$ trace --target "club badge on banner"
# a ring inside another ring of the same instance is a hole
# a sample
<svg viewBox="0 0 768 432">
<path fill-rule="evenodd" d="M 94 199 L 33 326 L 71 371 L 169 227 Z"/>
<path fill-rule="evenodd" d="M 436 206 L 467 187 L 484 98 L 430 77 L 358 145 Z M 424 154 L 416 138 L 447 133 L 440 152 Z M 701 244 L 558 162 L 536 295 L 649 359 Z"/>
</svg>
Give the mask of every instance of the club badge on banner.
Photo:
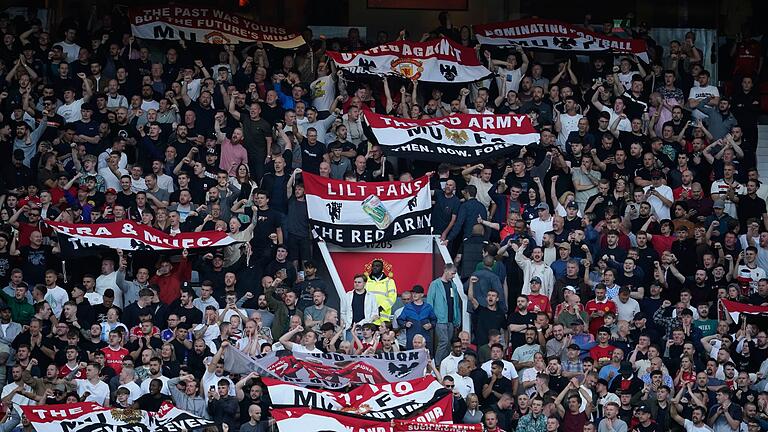
<svg viewBox="0 0 768 432">
<path fill-rule="evenodd" d="M 303 176 L 306 194 L 307 208 L 311 225 L 317 235 L 325 241 L 347 247 L 356 247 L 405 237 L 416 234 L 431 234 L 431 199 L 428 176 L 406 182 L 353 182 L 331 179 L 304 172 Z"/>
<path fill-rule="evenodd" d="M 135 37 L 154 40 L 183 40 L 211 44 L 232 44 L 261 42 L 270 44 L 276 47 L 288 49 L 303 46 L 305 42 L 300 34 L 291 32 L 281 26 L 259 23 L 239 15 L 229 13 L 217 8 L 196 7 L 175 5 L 171 6 L 164 6 L 150 7 L 134 7 L 129 10 L 132 32 Z"/>
<path fill-rule="evenodd" d="M 462 46 L 446 37 L 433 40 L 421 42 L 400 40 L 361 51 L 355 51 L 351 53 L 328 51 L 327 55 L 336 63 L 338 67 L 355 74 L 392 75 L 415 81 L 454 83 L 474 82 L 488 76 L 492 73 L 481 64 L 474 49 Z"/>
<path fill-rule="evenodd" d="M 157 413 L 134 409 L 127 409 L 107 408 L 92 402 L 54 405 L 29 405 L 21 406 L 22 411 L 37 432 L 180 432 L 186 430 L 194 430 L 215 425 L 213 421 L 204 419 L 177 408 L 167 402 L 163 403 Z"/>
<path fill-rule="evenodd" d="M 534 18 L 505 22 L 477 25 L 473 26 L 478 42 L 485 45 L 510 46 L 518 45 L 529 48 L 561 51 L 580 52 L 609 52 L 617 54 L 635 54 L 645 62 L 649 61 L 645 40 L 637 39 L 625 39 L 603 35 L 590 30 L 557 20 L 539 19 Z"/>
<path fill-rule="evenodd" d="M 472 163 L 507 154 L 516 146 L 524 146 L 539 141 L 539 134 L 534 128 L 529 117 L 525 115 L 497 115 L 463 114 L 432 119 L 404 119 L 367 112 L 364 115 L 366 131 L 371 139 L 379 144 L 385 154 L 398 157 L 451 163 L 457 165 Z"/>
<path fill-rule="evenodd" d="M 383 353 L 370 356 L 346 355 L 335 353 L 316 354 L 293 352 L 285 350 L 274 351 L 255 357 L 251 357 L 231 346 L 226 349 L 224 356 L 225 369 L 231 373 L 244 374 L 256 371 L 262 376 L 274 378 L 286 383 L 309 386 L 323 387 L 329 389 L 340 389 L 353 384 L 384 384 L 424 377 L 427 363 L 427 350 L 413 350 L 394 353 Z"/>
</svg>

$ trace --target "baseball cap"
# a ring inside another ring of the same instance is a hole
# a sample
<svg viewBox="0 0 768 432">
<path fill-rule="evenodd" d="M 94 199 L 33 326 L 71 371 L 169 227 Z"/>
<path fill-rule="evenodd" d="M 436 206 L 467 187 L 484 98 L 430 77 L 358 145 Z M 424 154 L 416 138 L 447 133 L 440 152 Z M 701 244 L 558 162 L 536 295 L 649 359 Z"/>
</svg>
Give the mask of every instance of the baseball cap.
<svg viewBox="0 0 768 432">
<path fill-rule="evenodd" d="M 651 172 L 651 177 L 652 179 L 657 178 L 661 178 L 663 177 L 663 173 L 659 170 L 654 170 L 652 171 Z"/>
<path fill-rule="evenodd" d="M 584 323 L 581 319 L 577 319 L 573 321 L 572 321 L 570 325 L 573 326 L 580 325 L 584 325 Z"/>
<path fill-rule="evenodd" d="M 642 412 L 648 414 L 652 414 L 652 412 L 649 406 L 645 405 L 642 405 L 637 408 L 638 413 L 639 412 Z"/>
<path fill-rule="evenodd" d="M 544 202 L 540 202 L 536 207 L 537 210 L 549 210 L 549 208 L 548 204 Z"/>
<path fill-rule="evenodd" d="M 578 210 L 579 208 L 579 204 L 574 201 L 570 201 L 566 206 L 566 208 L 573 208 Z"/>
<path fill-rule="evenodd" d="M 568 285 L 564 287 L 564 290 L 568 290 L 572 292 L 576 293 L 576 289 L 575 287 L 571 285 Z"/>
<path fill-rule="evenodd" d="M 720 200 L 716 200 L 713 204 L 713 208 L 725 209 L 724 208 L 724 201 Z"/>
<path fill-rule="evenodd" d="M 570 243 L 566 242 L 563 242 L 559 244 L 559 248 L 562 249 L 566 249 L 571 250 L 571 246 Z"/>
<path fill-rule="evenodd" d="M 209 155 L 216 155 L 217 153 L 215 149 L 213 148 L 209 148 L 206 150 L 206 154 Z"/>
<path fill-rule="evenodd" d="M 117 194 L 116 190 L 113 188 L 108 188 L 105 192 L 105 194 Z"/>
<path fill-rule="evenodd" d="M 568 345 L 567 349 L 579 350 L 581 349 L 578 344 L 573 343 L 569 345 Z"/>
<path fill-rule="evenodd" d="M 540 278 L 541 277 L 535 276 L 530 279 L 530 283 L 537 283 L 541 284 L 542 282 Z"/>
</svg>

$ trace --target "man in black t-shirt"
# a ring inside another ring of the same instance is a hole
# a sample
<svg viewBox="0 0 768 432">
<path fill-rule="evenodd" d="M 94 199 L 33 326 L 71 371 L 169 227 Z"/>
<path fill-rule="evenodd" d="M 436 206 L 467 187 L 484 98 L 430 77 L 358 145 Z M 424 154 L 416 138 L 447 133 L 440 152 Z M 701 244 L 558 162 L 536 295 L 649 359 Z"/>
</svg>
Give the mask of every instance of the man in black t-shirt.
<svg viewBox="0 0 768 432">
<path fill-rule="evenodd" d="M 474 297 L 473 287 L 477 280 L 476 276 L 470 276 L 468 299 L 472 305 L 477 322 L 476 326 L 474 343 L 478 346 L 485 345 L 488 341 L 488 332 L 492 329 L 502 330 L 506 323 L 506 318 L 505 311 L 502 310 L 498 302 L 499 298 L 499 293 L 494 289 L 489 289 L 486 295 L 486 300 L 487 306 L 481 305 Z"/>
<path fill-rule="evenodd" d="M 525 339 L 524 335 L 526 330 L 532 327 L 536 317 L 536 313 L 529 313 L 528 308 L 529 301 L 527 295 L 518 295 L 516 302 L 517 310 L 509 312 L 508 328 L 510 332 L 510 346 L 521 346 L 525 344 Z"/>
</svg>

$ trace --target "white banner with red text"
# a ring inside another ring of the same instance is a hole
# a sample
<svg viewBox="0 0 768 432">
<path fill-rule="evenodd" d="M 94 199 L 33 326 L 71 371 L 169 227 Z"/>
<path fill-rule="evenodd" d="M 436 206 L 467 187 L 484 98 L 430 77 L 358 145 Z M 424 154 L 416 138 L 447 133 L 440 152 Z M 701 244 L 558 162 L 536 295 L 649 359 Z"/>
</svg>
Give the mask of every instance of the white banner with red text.
<svg viewBox="0 0 768 432">
<path fill-rule="evenodd" d="M 571 52 L 610 52 L 616 54 L 634 54 L 647 63 L 649 60 L 645 41 L 638 39 L 624 39 L 605 35 L 571 24 L 556 20 L 532 18 L 505 22 L 475 25 L 473 27 L 478 43 L 486 45 L 509 46 L 521 46 L 525 48 L 553 50 Z"/>
<path fill-rule="evenodd" d="M 431 199 L 428 176 L 405 182 L 353 182 L 331 179 L 304 172 L 303 175 L 309 219 L 316 234 L 325 241 L 343 246 L 354 247 L 401 238 L 416 234 L 431 234 Z"/>
<path fill-rule="evenodd" d="M 29 405 L 21 406 L 22 411 L 37 432 L 181 432 L 185 430 L 192 430 L 215 425 L 213 421 L 204 419 L 177 408 L 168 402 L 163 403 L 157 413 L 134 409 L 126 409 L 108 408 L 92 402 L 77 403 L 56 405 Z"/>
<path fill-rule="evenodd" d="M 262 378 L 268 390 L 272 405 L 276 407 L 294 407 L 299 406 L 343 412 L 381 420 L 404 418 L 416 411 L 434 404 L 448 392 L 433 376 L 429 375 L 418 379 L 382 384 L 367 384 L 361 385 L 348 392 L 336 392 L 325 390 L 316 390 L 268 378 Z"/>
<path fill-rule="evenodd" d="M 331 389 L 339 389 L 352 384 L 383 384 L 404 381 L 424 377 L 428 358 L 426 350 L 413 350 L 394 353 L 382 353 L 370 356 L 346 355 L 335 353 L 326 353 L 320 354 L 293 352 L 285 350 L 273 351 L 253 358 L 230 346 L 224 351 L 224 366 L 226 371 L 237 374 L 247 374 L 256 370 L 262 377 L 269 377 L 287 383 L 305 386 L 313 386 Z"/>
<path fill-rule="evenodd" d="M 300 34 L 291 32 L 284 27 L 256 22 L 242 16 L 226 12 L 222 9 L 176 5 L 163 5 L 154 7 L 134 7 L 129 10 L 132 33 L 135 37 L 154 40 L 183 40 L 193 42 L 212 44 L 232 44 L 262 42 L 267 43 L 279 48 L 296 48 L 306 43 Z"/>
<path fill-rule="evenodd" d="M 446 37 L 423 42 L 417 42 L 401 40 L 374 47 L 364 51 L 344 52 L 327 51 L 327 55 L 341 68 L 355 74 L 391 75 L 414 81 L 453 83 L 473 82 L 488 77 L 492 73 L 481 64 L 474 49 L 462 46 Z"/>
<path fill-rule="evenodd" d="M 271 411 L 280 431 L 313 431 L 336 432 L 392 432 L 392 420 L 381 420 L 337 411 L 303 407 L 293 407 L 291 408 L 276 408 Z M 414 422 L 427 423 L 452 422 L 453 395 L 449 393 L 441 397 L 433 404 L 411 412 L 407 419 Z"/>
<path fill-rule="evenodd" d="M 176 235 L 168 234 L 154 228 L 129 220 L 101 224 L 75 224 L 53 221 L 45 221 L 58 234 L 60 247 L 66 256 L 68 250 L 76 253 L 95 247 L 105 247 L 116 249 L 139 251 L 166 250 L 177 250 L 225 246 L 238 242 L 225 232 L 221 231 L 209 231 L 180 233 Z"/>
<path fill-rule="evenodd" d="M 496 115 L 462 114 L 432 119 L 403 119 L 369 112 L 363 114 L 367 131 L 371 140 L 379 144 L 386 155 L 414 159 L 451 163 L 457 165 L 472 163 L 507 154 L 516 146 L 524 146 L 539 141 L 539 134 L 533 126 L 530 118 L 526 115 Z"/>
</svg>

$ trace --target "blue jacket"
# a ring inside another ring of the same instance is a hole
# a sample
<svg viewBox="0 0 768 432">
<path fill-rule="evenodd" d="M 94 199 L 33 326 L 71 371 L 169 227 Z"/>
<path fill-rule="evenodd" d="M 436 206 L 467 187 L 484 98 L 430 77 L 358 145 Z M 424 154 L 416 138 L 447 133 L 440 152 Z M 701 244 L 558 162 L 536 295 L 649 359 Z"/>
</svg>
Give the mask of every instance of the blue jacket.
<svg viewBox="0 0 768 432">
<path fill-rule="evenodd" d="M 488 219 L 487 214 L 487 210 L 484 205 L 474 198 L 466 201 L 460 206 L 456 221 L 448 236 L 448 240 L 454 240 L 460 233 L 461 235 L 460 240 L 467 238 L 471 235 L 473 226 L 477 223 L 477 217 L 480 216 L 484 219 Z"/>
<path fill-rule="evenodd" d="M 399 327 L 406 329 L 406 338 L 407 342 L 406 349 L 412 349 L 412 343 L 414 336 L 418 334 L 424 336 L 428 343 L 431 339 L 431 330 L 424 330 L 423 325 L 430 323 L 434 329 L 437 319 L 433 307 L 425 301 L 422 305 L 417 305 L 413 303 L 406 304 L 397 320 Z M 406 322 L 411 322 L 412 326 L 407 329 Z"/>
<path fill-rule="evenodd" d="M 425 301 L 433 307 L 438 324 L 448 324 L 448 304 L 445 291 L 442 280 L 439 278 L 430 283 L 427 296 Z M 461 324 L 460 306 L 461 298 L 459 295 L 456 283 L 451 279 L 451 287 L 453 302 L 453 323 L 456 328 Z"/>
</svg>

